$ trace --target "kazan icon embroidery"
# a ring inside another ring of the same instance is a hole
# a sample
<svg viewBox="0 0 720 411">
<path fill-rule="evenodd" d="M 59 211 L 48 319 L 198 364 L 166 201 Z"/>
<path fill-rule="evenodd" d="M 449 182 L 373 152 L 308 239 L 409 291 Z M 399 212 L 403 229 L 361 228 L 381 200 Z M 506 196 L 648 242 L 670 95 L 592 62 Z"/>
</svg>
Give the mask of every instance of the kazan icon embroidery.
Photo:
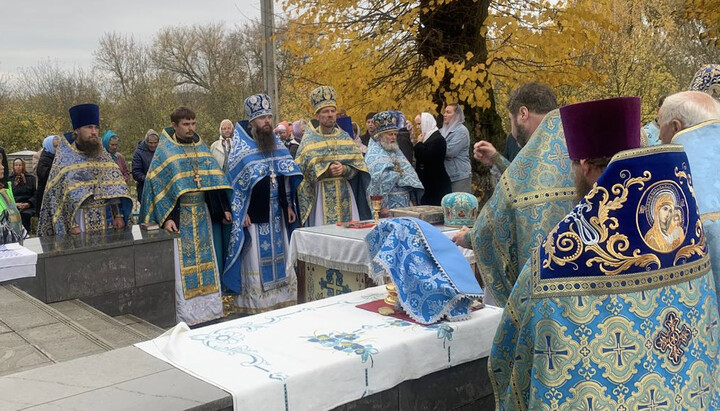
<svg viewBox="0 0 720 411">
<path fill-rule="evenodd" d="M 669 181 L 664 181 L 655 184 L 645 193 L 638 210 L 638 228 L 646 245 L 655 251 L 662 253 L 668 253 L 676 249 L 684 242 L 687 231 L 687 205 L 684 195 L 676 183 Z"/>
</svg>

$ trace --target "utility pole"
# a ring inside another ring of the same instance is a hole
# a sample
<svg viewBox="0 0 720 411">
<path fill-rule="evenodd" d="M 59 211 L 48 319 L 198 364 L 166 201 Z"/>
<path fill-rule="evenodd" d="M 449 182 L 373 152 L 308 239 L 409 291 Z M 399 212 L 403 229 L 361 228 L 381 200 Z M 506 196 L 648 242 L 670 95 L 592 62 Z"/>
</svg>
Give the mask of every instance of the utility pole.
<svg viewBox="0 0 720 411">
<path fill-rule="evenodd" d="M 277 84 L 275 68 L 275 44 L 273 36 L 274 34 L 274 0 L 261 0 L 261 22 L 263 29 L 263 40 L 264 44 L 263 53 L 263 69 L 264 91 L 270 98 L 272 102 L 274 118 L 279 122 L 279 106 Z"/>
</svg>

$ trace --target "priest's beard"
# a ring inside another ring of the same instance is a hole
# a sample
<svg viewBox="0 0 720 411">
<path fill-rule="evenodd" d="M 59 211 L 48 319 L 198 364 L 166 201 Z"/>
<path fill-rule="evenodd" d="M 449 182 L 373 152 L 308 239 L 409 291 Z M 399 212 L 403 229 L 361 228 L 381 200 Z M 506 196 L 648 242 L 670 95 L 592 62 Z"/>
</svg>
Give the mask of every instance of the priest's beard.
<svg viewBox="0 0 720 411">
<path fill-rule="evenodd" d="M 380 140 L 380 143 L 381 147 L 387 151 L 394 151 L 399 149 L 399 146 L 397 142 L 390 143 L 382 140 Z"/>
<path fill-rule="evenodd" d="M 77 136 L 75 143 L 78 150 L 91 157 L 98 157 L 101 152 L 102 146 L 99 139 L 88 137 L 87 139 Z"/>
<path fill-rule="evenodd" d="M 576 203 L 579 203 L 589 192 L 592 187 L 582 173 L 582 168 L 578 166 L 574 166 L 573 168 L 575 172 L 575 178 L 576 198 L 575 196 Z"/>
<path fill-rule="evenodd" d="M 268 153 L 273 151 L 276 147 L 275 140 L 275 136 L 271 127 L 269 126 L 258 128 L 252 128 L 252 134 L 254 139 L 257 143 L 260 151 L 263 153 Z"/>
</svg>

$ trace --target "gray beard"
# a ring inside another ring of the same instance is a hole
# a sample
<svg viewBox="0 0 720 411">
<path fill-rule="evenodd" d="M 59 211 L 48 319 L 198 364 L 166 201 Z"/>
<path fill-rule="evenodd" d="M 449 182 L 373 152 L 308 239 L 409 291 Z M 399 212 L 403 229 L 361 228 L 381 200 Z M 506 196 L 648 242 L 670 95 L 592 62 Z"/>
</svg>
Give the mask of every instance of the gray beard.
<svg viewBox="0 0 720 411">
<path fill-rule="evenodd" d="M 275 136 L 272 130 L 264 129 L 260 129 L 252 128 L 251 132 L 253 139 L 257 142 L 259 150 L 263 153 L 269 153 L 273 151 L 276 147 L 275 140 Z"/>
<path fill-rule="evenodd" d="M 397 142 L 393 143 L 387 143 L 383 141 L 380 141 L 380 144 L 383 149 L 387 151 L 395 151 L 399 149 L 399 146 Z"/>
</svg>

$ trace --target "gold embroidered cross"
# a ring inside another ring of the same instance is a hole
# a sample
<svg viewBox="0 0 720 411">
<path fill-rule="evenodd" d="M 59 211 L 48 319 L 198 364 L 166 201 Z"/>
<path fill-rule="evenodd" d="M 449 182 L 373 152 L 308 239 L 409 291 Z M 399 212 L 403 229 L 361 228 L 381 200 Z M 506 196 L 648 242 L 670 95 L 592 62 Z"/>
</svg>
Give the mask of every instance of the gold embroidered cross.
<svg viewBox="0 0 720 411">
<path fill-rule="evenodd" d="M 202 188 L 201 184 L 202 178 L 200 174 L 199 173 L 198 168 L 197 166 L 193 166 L 194 176 L 193 181 L 195 181 L 198 189 Z"/>
</svg>

